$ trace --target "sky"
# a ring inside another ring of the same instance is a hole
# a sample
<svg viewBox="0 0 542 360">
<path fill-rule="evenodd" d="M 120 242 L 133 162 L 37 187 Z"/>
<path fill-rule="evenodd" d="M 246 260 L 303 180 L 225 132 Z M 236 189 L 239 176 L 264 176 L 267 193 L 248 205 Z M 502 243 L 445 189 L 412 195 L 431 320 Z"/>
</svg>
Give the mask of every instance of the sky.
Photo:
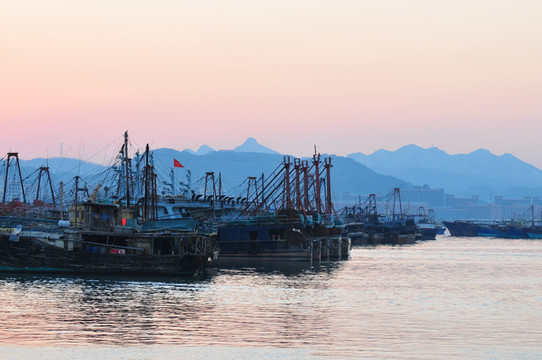
<svg viewBox="0 0 542 360">
<path fill-rule="evenodd" d="M 451 154 L 467 153 L 483 147 L 498 155 L 508 153 L 541 168 L 542 100 L 542 1 L 536 0 L 276 0 L 272 1 L 236 0 L 19 0 L 0 2 L 0 152 L 17 151 L 22 159 L 59 156 L 62 143 L 63 156 L 83 158 L 106 147 L 126 130 L 140 144 L 150 143 L 153 148 L 194 149 L 205 143 L 215 149 L 232 149 L 251 137 L 281 153 L 303 156 L 312 154 L 315 144 L 320 152 L 342 155 L 358 152 L 368 154 L 382 148 L 392 150 L 411 143 L 427 148 L 434 145 Z"/>
</svg>

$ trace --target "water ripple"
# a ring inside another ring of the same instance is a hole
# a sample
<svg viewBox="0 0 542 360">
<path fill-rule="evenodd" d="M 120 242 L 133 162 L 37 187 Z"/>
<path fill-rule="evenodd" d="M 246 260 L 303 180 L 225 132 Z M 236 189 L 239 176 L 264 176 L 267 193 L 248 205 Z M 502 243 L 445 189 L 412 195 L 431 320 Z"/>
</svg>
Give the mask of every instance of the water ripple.
<svg viewBox="0 0 542 360">
<path fill-rule="evenodd" d="M 149 349 L 159 350 L 155 354 L 168 353 L 173 348 L 191 349 L 194 359 L 206 352 L 217 358 L 232 358 L 219 349 L 234 349 L 239 353 L 249 353 L 251 348 L 266 349 L 268 357 L 435 359 L 480 358 L 536 358 L 542 356 L 542 251 L 542 241 L 536 241 L 440 238 L 436 241 L 405 247 L 354 248 L 351 260 L 314 267 L 215 269 L 209 276 L 193 279 L 94 278 L 3 275 L 0 279 L 0 350 L 16 346 L 34 357 L 40 354 L 40 348 L 68 349 L 83 347 L 95 358 L 116 358 L 89 346 L 100 345 L 99 349 L 118 346 L 131 350 L 143 358 L 157 358 Z"/>
</svg>

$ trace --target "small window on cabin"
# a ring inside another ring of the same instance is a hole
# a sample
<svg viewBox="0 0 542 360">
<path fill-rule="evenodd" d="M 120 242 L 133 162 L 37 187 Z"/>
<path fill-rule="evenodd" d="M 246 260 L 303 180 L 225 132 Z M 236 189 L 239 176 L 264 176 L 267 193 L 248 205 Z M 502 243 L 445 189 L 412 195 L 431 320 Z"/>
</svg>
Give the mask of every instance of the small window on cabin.
<svg viewBox="0 0 542 360">
<path fill-rule="evenodd" d="M 250 240 L 258 240 L 258 231 L 249 231 L 249 234 Z"/>
</svg>

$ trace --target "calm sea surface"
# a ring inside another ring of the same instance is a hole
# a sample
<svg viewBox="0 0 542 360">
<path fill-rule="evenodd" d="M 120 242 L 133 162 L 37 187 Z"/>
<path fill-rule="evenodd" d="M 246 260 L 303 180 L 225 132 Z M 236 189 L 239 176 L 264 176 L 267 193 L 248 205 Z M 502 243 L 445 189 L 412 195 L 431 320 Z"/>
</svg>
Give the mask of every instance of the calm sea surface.
<svg viewBox="0 0 542 360">
<path fill-rule="evenodd" d="M 108 278 L 5 275 L 0 276 L 0 359 L 259 359 L 344 359 L 353 358 L 382 359 L 542 359 L 542 241 L 441 237 L 436 240 L 403 247 L 354 248 L 350 260 L 314 266 L 302 266 L 286 268 L 245 268 L 213 269 L 209 275 L 193 279 L 153 278 Z"/>
</svg>

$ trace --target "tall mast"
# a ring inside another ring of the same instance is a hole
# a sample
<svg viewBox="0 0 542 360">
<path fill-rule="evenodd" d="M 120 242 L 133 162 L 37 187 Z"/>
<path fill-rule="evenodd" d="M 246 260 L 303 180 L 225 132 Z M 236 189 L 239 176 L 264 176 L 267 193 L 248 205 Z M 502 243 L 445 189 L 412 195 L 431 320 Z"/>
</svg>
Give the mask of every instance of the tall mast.
<svg viewBox="0 0 542 360">
<path fill-rule="evenodd" d="M 128 208 L 130 205 L 130 181 L 129 183 L 130 175 L 130 165 L 129 167 L 130 160 L 128 157 L 128 132 L 126 131 L 124 135 L 124 161 L 125 175 L 126 197 L 126 204 Z"/>
<path fill-rule="evenodd" d="M 222 195 L 222 181 L 221 172 L 219 172 L 219 176 L 218 180 L 219 186 L 218 195 L 220 199 Z"/>
<path fill-rule="evenodd" d="M 74 205 L 78 206 L 78 200 L 79 184 L 79 176 L 75 176 L 75 203 Z"/>
<path fill-rule="evenodd" d="M 331 155 L 328 159 L 324 159 L 325 161 L 324 168 L 325 166 L 326 172 L 326 214 L 331 217 L 332 211 L 332 204 L 331 191 L 330 174 L 330 170 L 332 166 L 331 163 Z"/>
<path fill-rule="evenodd" d="M 265 179 L 264 174 L 262 171 L 261 178 L 261 206 L 265 206 L 264 199 L 264 191 Z"/>
<path fill-rule="evenodd" d="M 321 199 L 320 178 L 320 173 L 319 169 L 320 159 L 320 154 L 316 152 L 316 145 L 315 148 L 315 153 L 313 156 L 313 162 L 315 169 L 315 198 L 316 212 L 319 216 L 321 213 Z"/>
<path fill-rule="evenodd" d="M 308 211 L 310 209 L 309 190 L 309 172 L 308 174 L 309 168 L 307 159 L 302 161 L 303 181 L 303 205 L 304 209 Z"/>
<path fill-rule="evenodd" d="M 304 210 L 301 201 L 301 190 L 300 175 L 301 161 L 298 157 L 294 159 L 295 179 L 295 206 L 298 211 Z"/>
<path fill-rule="evenodd" d="M 149 177 L 149 146 L 147 143 L 146 147 L 145 156 L 145 171 L 144 192 L 144 196 L 143 211 L 142 218 L 143 216 L 143 221 L 147 221 L 148 203 L 148 199 Z"/>
<path fill-rule="evenodd" d="M 284 163 L 284 172 L 285 170 L 284 179 L 284 205 L 282 205 L 286 208 L 292 208 L 291 194 L 290 177 L 290 167 L 291 163 L 290 158 L 289 156 L 285 156 L 283 159 Z"/>
<path fill-rule="evenodd" d="M 63 220 L 63 187 L 64 185 L 62 181 L 60 183 L 60 220 Z"/>
<path fill-rule="evenodd" d="M 401 200 L 400 194 L 400 190 L 399 188 L 395 188 L 394 190 L 393 199 L 393 207 L 392 212 L 393 222 L 395 222 L 396 215 L 395 212 L 396 205 L 396 201 L 398 201 L 399 205 L 399 212 L 398 219 L 401 220 L 402 220 L 403 216 Z"/>
</svg>

